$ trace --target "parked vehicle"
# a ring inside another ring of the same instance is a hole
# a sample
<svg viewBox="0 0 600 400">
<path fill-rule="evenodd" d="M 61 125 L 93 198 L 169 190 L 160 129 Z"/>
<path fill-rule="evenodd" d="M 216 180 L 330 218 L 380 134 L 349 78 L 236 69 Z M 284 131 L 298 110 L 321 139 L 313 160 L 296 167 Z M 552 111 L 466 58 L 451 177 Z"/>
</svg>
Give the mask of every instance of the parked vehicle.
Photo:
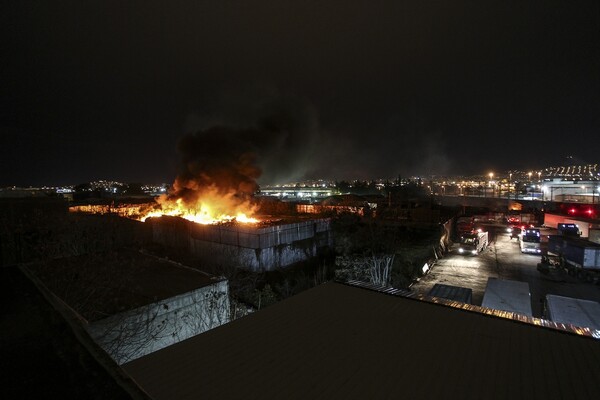
<svg viewBox="0 0 600 400">
<path fill-rule="evenodd" d="M 542 257 L 542 264 L 553 264 L 552 258 L 556 258 L 560 266 L 567 269 L 570 275 L 577 276 L 588 281 L 592 281 L 597 282 L 600 278 L 600 244 L 595 243 L 578 237 L 555 235 L 548 236 L 548 247 L 547 254 Z"/>
<path fill-rule="evenodd" d="M 531 213 L 511 213 L 506 216 L 507 223 L 512 224 L 533 224 L 537 223 L 535 215 Z"/>
<path fill-rule="evenodd" d="M 575 326 L 600 330 L 600 303 L 593 301 L 548 294 L 545 300 L 544 318 L 559 323 L 570 324 Z"/>
<path fill-rule="evenodd" d="M 468 233 L 461 235 L 458 250 L 459 254 L 471 254 L 476 255 L 485 249 L 488 245 L 488 232 L 483 232 L 480 230 L 475 230 Z"/>
<path fill-rule="evenodd" d="M 533 316 L 531 304 L 531 297 L 528 283 L 519 281 L 507 280 L 503 280 L 489 277 L 482 302 L 482 307 L 492 308 L 493 309 L 512 312 L 522 314 L 528 316 Z"/>
<path fill-rule="evenodd" d="M 578 226 L 576 224 L 572 223 L 559 223 L 558 225 L 557 223 L 557 228 L 559 235 L 566 236 L 574 237 L 578 237 L 582 234 L 581 233 Z"/>
<path fill-rule="evenodd" d="M 506 217 L 507 222 L 510 224 L 520 224 L 521 222 L 521 218 L 520 214 L 508 214 Z"/>
<path fill-rule="evenodd" d="M 555 214 L 550 213 L 546 212 L 544 215 L 544 226 L 551 228 L 558 229 L 562 229 L 558 226 L 561 224 L 571 224 L 571 227 L 576 226 L 577 230 L 573 229 L 573 233 L 574 233 L 581 237 L 590 237 L 590 230 L 594 228 L 595 225 L 592 220 L 587 219 L 593 215 L 588 214 L 584 217 L 575 217 L 571 215 Z"/>
<path fill-rule="evenodd" d="M 520 237 L 522 233 L 523 228 L 519 226 L 513 226 L 510 230 L 510 239 L 516 238 L 518 240 Z"/>
</svg>

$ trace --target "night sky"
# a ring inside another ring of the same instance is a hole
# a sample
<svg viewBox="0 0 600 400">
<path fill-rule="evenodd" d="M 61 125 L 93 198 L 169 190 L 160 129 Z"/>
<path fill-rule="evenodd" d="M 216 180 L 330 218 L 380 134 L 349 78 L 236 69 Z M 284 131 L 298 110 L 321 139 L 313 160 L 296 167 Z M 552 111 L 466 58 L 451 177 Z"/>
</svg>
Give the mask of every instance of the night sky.
<svg viewBox="0 0 600 400">
<path fill-rule="evenodd" d="M 0 93 L 0 185 L 72 184 L 100 179 L 150 183 L 173 182 L 182 160 L 177 146 L 184 134 L 213 135 L 205 144 L 218 147 L 221 133 L 228 143 L 242 132 L 263 171 L 259 183 L 272 183 L 311 178 L 337 179 L 393 177 L 400 175 L 482 174 L 514 168 L 527 169 L 566 164 L 569 154 L 589 163 L 599 162 L 600 136 L 600 1 L 405 1 L 277 0 L 161 1 L 4 1 L 0 5 L 1 58 Z"/>
</svg>

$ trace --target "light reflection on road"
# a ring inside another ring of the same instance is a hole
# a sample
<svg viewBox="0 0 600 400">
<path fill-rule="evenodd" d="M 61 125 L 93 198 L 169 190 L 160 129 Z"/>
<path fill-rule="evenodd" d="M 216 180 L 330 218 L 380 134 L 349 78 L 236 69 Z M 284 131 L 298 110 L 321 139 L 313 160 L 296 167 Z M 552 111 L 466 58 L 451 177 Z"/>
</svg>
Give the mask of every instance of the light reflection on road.
<svg viewBox="0 0 600 400">
<path fill-rule="evenodd" d="M 540 260 L 540 256 L 520 253 L 519 243 L 515 239 L 511 241 L 503 226 L 488 226 L 490 233 L 490 246 L 480 254 L 475 256 L 458 254 L 452 251 L 444 258 L 439 259 L 428 275 L 423 277 L 411 287 L 412 291 L 418 294 L 427 295 L 435 283 L 470 288 L 473 292 L 473 304 L 480 306 L 489 277 L 529 282 L 533 313 L 535 317 L 542 317 L 542 299 L 549 293 L 596 301 L 600 301 L 600 286 L 580 281 L 563 273 L 550 276 L 542 274 L 537 270 L 537 264 Z"/>
</svg>

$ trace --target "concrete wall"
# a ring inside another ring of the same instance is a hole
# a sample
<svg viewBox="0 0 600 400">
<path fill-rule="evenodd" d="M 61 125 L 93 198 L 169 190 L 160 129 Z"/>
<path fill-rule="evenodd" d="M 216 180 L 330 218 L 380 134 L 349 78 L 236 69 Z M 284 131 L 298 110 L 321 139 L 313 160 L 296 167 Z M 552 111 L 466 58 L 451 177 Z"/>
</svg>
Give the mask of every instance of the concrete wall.
<svg viewBox="0 0 600 400">
<path fill-rule="evenodd" d="M 285 244 L 255 249 L 200 240 L 191 239 L 191 251 L 192 255 L 203 261 L 217 265 L 233 265 L 240 268 L 258 272 L 266 271 L 270 271 L 289 266 L 295 263 L 307 260 L 317 256 L 320 249 L 330 244 L 330 238 L 327 232 L 311 238 L 296 241 L 290 244 Z"/>
<path fill-rule="evenodd" d="M 230 321 L 228 282 L 224 280 L 202 288 L 183 294 L 153 303 L 146 306 L 111 316 L 101 320 L 90 323 L 87 328 L 89 335 L 120 365 L 156 351 L 226 323 Z"/>
<path fill-rule="evenodd" d="M 263 227 L 257 227 L 250 225 L 209 225 L 193 224 L 191 227 L 191 235 L 192 239 L 254 249 L 261 249 L 286 244 L 291 244 L 297 241 L 314 237 L 316 233 L 328 231 L 330 228 L 330 219 L 317 219 L 315 220 L 303 221 L 285 224 L 272 225 Z"/>
<path fill-rule="evenodd" d="M 158 218 L 148 218 L 145 223 L 150 224 L 152 228 L 152 235 L 153 241 L 174 249 L 186 252 L 189 251 L 189 241 L 191 226 L 192 222 L 186 220 L 181 218 L 171 217 L 162 217 Z"/>
<path fill-rule="evenodd" d="M 154 240 L 158 243 L 185 251 L 204 262 L 216 265 L 233 265 L 237 267 L 254 271 L 269 271 L 285 267 L 298 262 L 307 260 L 318 255 L 318 251 L 322 248 L 331 246 L 330 219 L 319 219 L 258 227 L 251 225 L 202 225 L 179 219 L 175 220 L 162 218 L 152 221 Z"/>
</svg>

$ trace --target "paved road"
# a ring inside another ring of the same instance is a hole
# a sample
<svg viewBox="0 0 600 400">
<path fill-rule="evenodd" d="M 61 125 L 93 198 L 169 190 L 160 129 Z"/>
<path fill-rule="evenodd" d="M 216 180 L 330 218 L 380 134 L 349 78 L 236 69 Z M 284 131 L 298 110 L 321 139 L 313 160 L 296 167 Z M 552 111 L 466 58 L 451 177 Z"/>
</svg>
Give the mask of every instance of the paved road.
<svg viewBox="0 0 600 400">
<path fill-rule="evenodd" d="M 537 264 L 540 260 L 540 256 L 536 255 L 521 254 L 517 239 L 510 239 L 510 234 L 505 232 L 505 227 L 499 226 L 487 226 L 490 233 L 490 246 L 483 252 L 476 256 L 463 256 L 452 250 L 445 258 L 439 260 L 427 276 L 423 277 L 410 288 L 415 292 L 426 295 L 435 283 L 471 288 L 473 292 L 473 304 L 481 305 L 488 278 L 490 277 L 529 282 L 533 315 L 538 318 L 542 316 L 543 299 L 546 294 L 554 294 L 600 302 L 600 285 L 583 282 L 564 273 L 541 274 L 537 269 Z"/>
</svg>

